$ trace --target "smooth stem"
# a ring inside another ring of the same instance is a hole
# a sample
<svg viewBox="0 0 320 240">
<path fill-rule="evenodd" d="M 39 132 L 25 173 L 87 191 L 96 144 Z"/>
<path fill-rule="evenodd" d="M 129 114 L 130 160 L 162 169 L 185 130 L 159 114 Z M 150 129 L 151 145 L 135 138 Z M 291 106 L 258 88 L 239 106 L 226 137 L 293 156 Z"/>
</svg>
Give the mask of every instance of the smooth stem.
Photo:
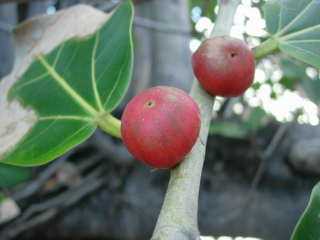
<svg viewBox="0 0 320 240">
<path fill-rule="evenodd" d="M 231 28 L 233 24 L 233 21 L 236 9 L 240 2 L 240 0 L 220 0 L 219 3 L 219 10 L 218 15 L 216 19 L 214 28 L 212 32 L 211 33 L 211 37 L 215 37 L 220 36 L 229 35 Z"/>
<path fill-rule="evenodd" d="M 257 60 L 262 58 L 274 52 L 278 51 L 278 42 L 276 38 L 270 37 L 272 38 L 270 38 L 262 43 L 253 49 L 255 57 Z"/>
<path fill-rule="evenodd" d="M 214 98 L 206 93 L 200 86 L 197 80 L 194 81 L 190 94 L 199 106 L 201 114 L 201 127 L 198 139 L 190 154 L 188 154 L 182 163 L 172 170 L 166 196 L 151 240 L 196 240 L 200 238 L 198 227 L 198 200 L 201 176 L 205 155 L 206 144 L 207 140 L 214 102 Z M 221 0 L 219 3 L 219 11 L 214 29 L 213 30 L 212 36 L 228 35 L 232 25 L 234 15 L 240 0 Z"/>
<path fill-rule="evenodd" d="M 121 125 L 121 121 L 110 114 L 105 114 L 107 115 L 102 115 L 97 121 L 98 125 L 102 130 L 111 135 L 118 138 L 121 138 L 121 130 L 120 132 Z"/>
</svg>

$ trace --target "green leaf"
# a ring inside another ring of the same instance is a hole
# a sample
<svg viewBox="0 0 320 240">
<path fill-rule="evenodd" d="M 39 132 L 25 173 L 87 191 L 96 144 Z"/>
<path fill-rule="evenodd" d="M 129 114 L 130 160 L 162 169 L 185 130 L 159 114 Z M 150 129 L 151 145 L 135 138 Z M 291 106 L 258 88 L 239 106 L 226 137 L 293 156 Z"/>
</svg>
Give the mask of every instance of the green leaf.
<svg viewBox="0 0 320 240">
<path fill-rule="evenodd" d="M 246 128 L 251 131 L 255 131 L 264 125 L 269 116 L 268 115 L 261 107 L 256 107 L 251 109 L 249 110 L 251 110 L 249 115 L 246 121 L 245 122 Z"/>
<path fill-rule="evenodd" d="M 256 131 L 267 123 L 271 116 L 270 116 L 260 107 L 256 107 L 254 108 L 250 108 L 250 113 L 245 116 L 241 121 L 232 121 L 228 120 L 218 121 L 214 121 L 210 126 L 209 134 L 221 135 L 225 137 L 236 138 L 241 139 L 245 138 L 250 134 Z"/>
<path fill-rule="evenodd" d="M 291 90 L 295 90 L 297 84 L 307 77 L 305 71 L 306 65 L 302 63 L 303 64 L 298 64 L 295 62 L 291 60 L 286 58 L 282 58 L 280 64 L 281 62 L 281 68 L 283 73 L 283 77 L 280 79 L 279 83 L 283 85 L 286 88 Z"/>
<path fill-rule="evenodd" d="M 226 121 L 221 122 L 217 122 L 215 121 L 210 125 L 210 129 L 209 133 L 212 134 L 221 135 L 226 137 L 235 138 L 245 138 L 248 134 L 249 132 L 247 128 L 242 123 Z"/>
<path fill-rule="evenodd" d="M 6 198 L 6 197 L 1 191 L 0 194 L 0 206 L 1 204 Z"/>
<path fill-rule="evenodd" d="M 264 12 L 266 23 L 267 29 L 269 33 L 274 34 L 278 31 L 279 27 L 279 19 L 281 8 L 281 6 L 280 1 L 270 0 L 265 4 L 264 8 Z"/>
<path fill-rule="evenodd" d="M 120 102 L 127 90 L 132 74 L 133 56 L 131 31 L 133 14 L 133 9 L 130 1 L 125 1 L 95 33 L 81 38 L 77 37 L 64 41 L 47 54 L 40 53 L 36 55 L 33 62 L 11 88 L 8 95 L 9 102 L 18 100 L 25 109 L 31 109 L 36 114 L 36 120 L 32 127 L 14 147 L 4 154 L 1 162 L 14 165 L 27 166 L 41 165 L 58 157 L 90 137 L 98 125 L 109 133 L 118 135 L 119 122 L 109 114 Z"/>
<path fill-rule="evenodd" d="M 189 0 L 189 5 L 191 10 L 195 7 L 200 7 L 202 11 L 202 16 L 205 17 L 212 18 L 210 19 L 214 20 L 214 12 L 213 10 L 217 4 L 217 1 L 215 0 L 206 1 L 200 0 Z"/>
<path fill-rule="evenodd" d="M 281 59 L 281 68 L 283 72 L 283 76 L 284 75 L 280 81 L 281 84 L 290 89 L 294 90 L 296 86 L 297 85 L 301 86 L 300 87 L 304 92 L 307 98 L 314 102 L 316 104 L 320 104 L 320 94 L 319 96 L 320 88 L 320 81 L 319 77 L 312 79 L 306 75 L 306 67 L 308 66 L 302 63 L 298 64 L 298 63 L 288 59 L 283 58 L 285 59 Z"/>
<path fill-rule="evenodd" d="M 308 98 L 316 104 L 320 104 L 320 94 L 319 96 L 320 88 L 320 79 L 318 78 L 312 79 L 308 78 L 304 78 L 300 83 L 300 85 L 304 91 Z"/>
<path fill-rule="evenodd" d="M 284 73 L 282 74 L 291 79 L 299 80 L 306 77 L 306 72 L 305 72 L 307 65 L 306 65 L 302 63 L 293 61 L 289 59 L 283 58 L 281 60 L 281 68 L 283 72 Z"/>
<path fill-rule="evenodd" d="M 273 35 L 271 39 L 277 42 L 277 45 L 281 51 L 299 60 L 314 66 L 320 69 L 320 19 L 319 15 L 320 9 L 320 0 L 269 0 L 265 5 L 264 10 L 268 32 Z"/>
<path fill-rule="evenodd" d="M 31 178 L 31 168 L 17 167 L 4 164 L 0 164 L 0 187 L 12 187 Z"/>
<path fill-rule="evenodd" d="M 320 187 L 320 183 L 318 183 L 314 188 L 312 192 L 310 200 L 306 209 L 299 220 L 296 226 L 292 235 L 291 240 L 319 240 L 320 238 Z"/>
</svg>

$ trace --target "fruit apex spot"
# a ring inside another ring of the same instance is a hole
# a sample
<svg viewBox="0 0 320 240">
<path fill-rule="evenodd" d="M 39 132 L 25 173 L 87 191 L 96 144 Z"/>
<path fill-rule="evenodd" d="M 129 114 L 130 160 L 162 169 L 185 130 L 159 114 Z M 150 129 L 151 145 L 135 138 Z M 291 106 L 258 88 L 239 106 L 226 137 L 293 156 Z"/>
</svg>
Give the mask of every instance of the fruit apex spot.
<svg viewBox="0 0 320 240">
<path fill-rule="evenodd" d="M 151 108 L 155 106 L 156 104 L 154 100 L 148 100 L 145 104 L 146 107 Z"/>
<path fill-rule="evenodd" d="M 231 58 L 232 58 L 238 55 L 236 54 L 238 53 L 233 52 L 230 54 Z"/>
</svg>

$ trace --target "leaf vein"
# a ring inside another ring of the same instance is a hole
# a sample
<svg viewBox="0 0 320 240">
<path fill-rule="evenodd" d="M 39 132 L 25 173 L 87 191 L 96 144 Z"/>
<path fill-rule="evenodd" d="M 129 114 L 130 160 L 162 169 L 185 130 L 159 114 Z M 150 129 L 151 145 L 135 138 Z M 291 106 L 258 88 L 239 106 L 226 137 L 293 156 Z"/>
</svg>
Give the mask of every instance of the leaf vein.
<svg viewBox="0 0 320 240">
<path fill-rule="evenodd" d="M 103 107 L 101 102 L 101 98 L 98 91 L 96 77 L 96 66 L 95 62 L 96 54 L 99 43 L 99 35 L 100 37 L 99 30 L 96 34 L 95 40 L 92 53 L 91 62 L 91 76 L 92 86 L 93 90 L 97 105 L 100 111 L 103 111 Z"/>
<path fill-rule="evenodd" d="M 295 23 L 299 20 L 301 16 L 303 16 L 306 11 L 310 8 L 314 1 L 312 0 L 309 2 L 311 3 L 308 3 L 304 9 L 294 18 L 293 18 L 291 22 L 286 25 L 277 35 L 280 36 L 286 31 Z"/>
<path fill-rule="evenodd" d="M 54 147 L 57 148 L 61 146 L 65 145 L 66 142 L 70 140 L 68 139 L 70 139 L 76 135 L 80 132 L 83 131 L 83 130 L 91 125 L 89 122 L 88 124 L 86 124 L 80 128 L 72 134 L 70 135 L 57 145 Z M 50 150 L 53 151 L 55 150 Z"/>
<path fill-rule="evenodd" d="M 96 110 L 79 95 L 65 80 L 62 76 L 59 75 L 56 71 L 46 60 L 42 55 L 39 55 L 38 58 L 43 66 L 47 69 L 48 73 L 52 76 L 53 80 L 55 80 L 70 97 L 81 106 L 90 114 L 94 116 L 98 115 L 97 114 Z"/>
<path fill-rule="evenodd" d="M 305 49 L 298 47 L 294 45 L 283 43 L 284 45 L 288 45 L 293 48 L 298 50 L 302 50 L 301 51 L 317 57 L 318 58 L 320 58 L 320 56 L 315 53 Z"/>
<path fill-rule="evenodd" d="M 112 50 L 112 55 L 110 57 L 110 61 L 109 63 L 105 68 L 102 73 L 98 76 L 97 83 L 99 83 L 101 79 L 102 79 L 104 75 L 107 71 L 111 65 L 110 62 L 112 62 L 112 59 L 116 54 L 120 48 L 119 45 L 118 45 L 116 49 L 113 51 Z M 96 59 L 96 64 L 98 61 L 98 59 Z M 101 57 L 101 54 L 100 55 Z"/>
<path fill-rule="evenodd" d="M 113 87 L 111 91 L 104 104 L 105 107 L 109 102 L 113 94 L 117 87 L 120 82 L 121 76 L 122 76 L 123 68 L 123 66 L 126 64 L 123 64 L 120 69 L 116 82 Z"/>
<path fill-rule="evenodd" d="M 62 46 L 60 46 L 56 56 L 53 63 L 53 67 L 55 68 L 60 58 L 61 53 L 65 45 L 65 42 L 60 45 Z"/>
<path fill-rule="evenodd" d="M 318 27 L 320 31 L 320 24 L 318 24 L 307 28 L 305 28 L 303 29 L 292 33 L 284 36 L 279 39 L 286 40 L 292 38 L 296 36 L 298 36 L 308 32 L 318 30 Z"/>
<path fill-rule="evenodd" d="M 46 77 L 46 76 L 50 76 L 49 75 L 48 73 L 46 73 L 39 75 L 39 76 L 32 79 L 22 84 L 18 85 L 17 86 L 16 88 L 15 86 L 15 90 L 19 90 L 29 85 L 39 81 Z"/>
<path fill-rule="evenodd" d="M 42 116 L 38 118 L 39 121 L 54 120 L 76 120 L 81 121 L 90 122 L 93 120 L 90 118 L 77 116 L 67 115 L 57 115 L 53 116 Z"/>
</svg>

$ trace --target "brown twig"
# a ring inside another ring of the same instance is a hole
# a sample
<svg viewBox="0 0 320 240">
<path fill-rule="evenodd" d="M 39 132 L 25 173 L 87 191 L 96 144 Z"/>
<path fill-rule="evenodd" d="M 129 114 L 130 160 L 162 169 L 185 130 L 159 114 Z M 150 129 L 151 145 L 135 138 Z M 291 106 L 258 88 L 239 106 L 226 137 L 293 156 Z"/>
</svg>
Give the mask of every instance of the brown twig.
<svg viewBox="0 0 320 240">
<path fill-rule="evenodd" d="M 32 205 L 24 212 L 22 216 L 6 226 L 0 233 L 0 239 L 8 240 L 12 239 L 27 230 L 51 219 L 57 215 L 61 210 L 71 206 L 75 204 L 83 198 L 99 188 L 103 185 L 104 181 L 101 176 L 104 170 L 101 166 L 99 166 L 85 178 L 84 177 L 80 184 L 46 201 L 36 204 Z"/>
<path fill-rule="evenodd" d="M 100 131 L 97 131 L 91 139 L 91 141 L 94 145 L 94 146 L 98 148 L 100 152 L 106 156 L 115 163 L 121 165 L 129 165 L 134 162 L 133 161 L 133 157 L 132 156 L 124 146 L 124 145 L 120 144 L 116 144 L 109 136 L 107 136 Z"/>
<path fill-rule="evenodd" d="M 252 200 L 254 199 L 254 194 L 268 166 L 268 162 L 271 160 L 274 155 L 283 138 L 287 132 L 291 124 L 282 124 L 277 130 L 266 149 L 260 154 L 261 161 L 254 177 L 251 184 L 247 197 L 242 202 L 230 209 L 229 209 L 227 213 L 224 211 L 218 212 L 216 215 L 217 219 L 221 219 L 220 216 L 223 216 L 222 220 L 220 220 L 220 224 L 225 223 L 234 218 L 248 211 L 248 207 L 252 204 Z"/>
<path fill-rule="evenodd" d="M 41 172 L 37 178 L 26 185 L 18 191 L 13 194 L 12 197 L 13 200 L 18 201 L 26 198 L 32 195 L 36 192 L 46 183 L 48 179 L 54 175 L 56 171 L 57 171 L 73 152 L 74 151 L 72 151 L 67 154 L 61 157 L 52 163 L 46 168 Z"/>
<path fill-rule="evenodd" d="M 260 182 L 267 167 L 268 163 L 268 162 L 272 157 L 280 144 L 287 131 L 290 126 L 290 124 L 282 124 L 277 130 L 271 141 L 266 149 L 260 154 L 261 158 L 261 161 L 255 175 L 250 188 L 250 192 L 252 192 L 256 189 Z"/>
</svg>

